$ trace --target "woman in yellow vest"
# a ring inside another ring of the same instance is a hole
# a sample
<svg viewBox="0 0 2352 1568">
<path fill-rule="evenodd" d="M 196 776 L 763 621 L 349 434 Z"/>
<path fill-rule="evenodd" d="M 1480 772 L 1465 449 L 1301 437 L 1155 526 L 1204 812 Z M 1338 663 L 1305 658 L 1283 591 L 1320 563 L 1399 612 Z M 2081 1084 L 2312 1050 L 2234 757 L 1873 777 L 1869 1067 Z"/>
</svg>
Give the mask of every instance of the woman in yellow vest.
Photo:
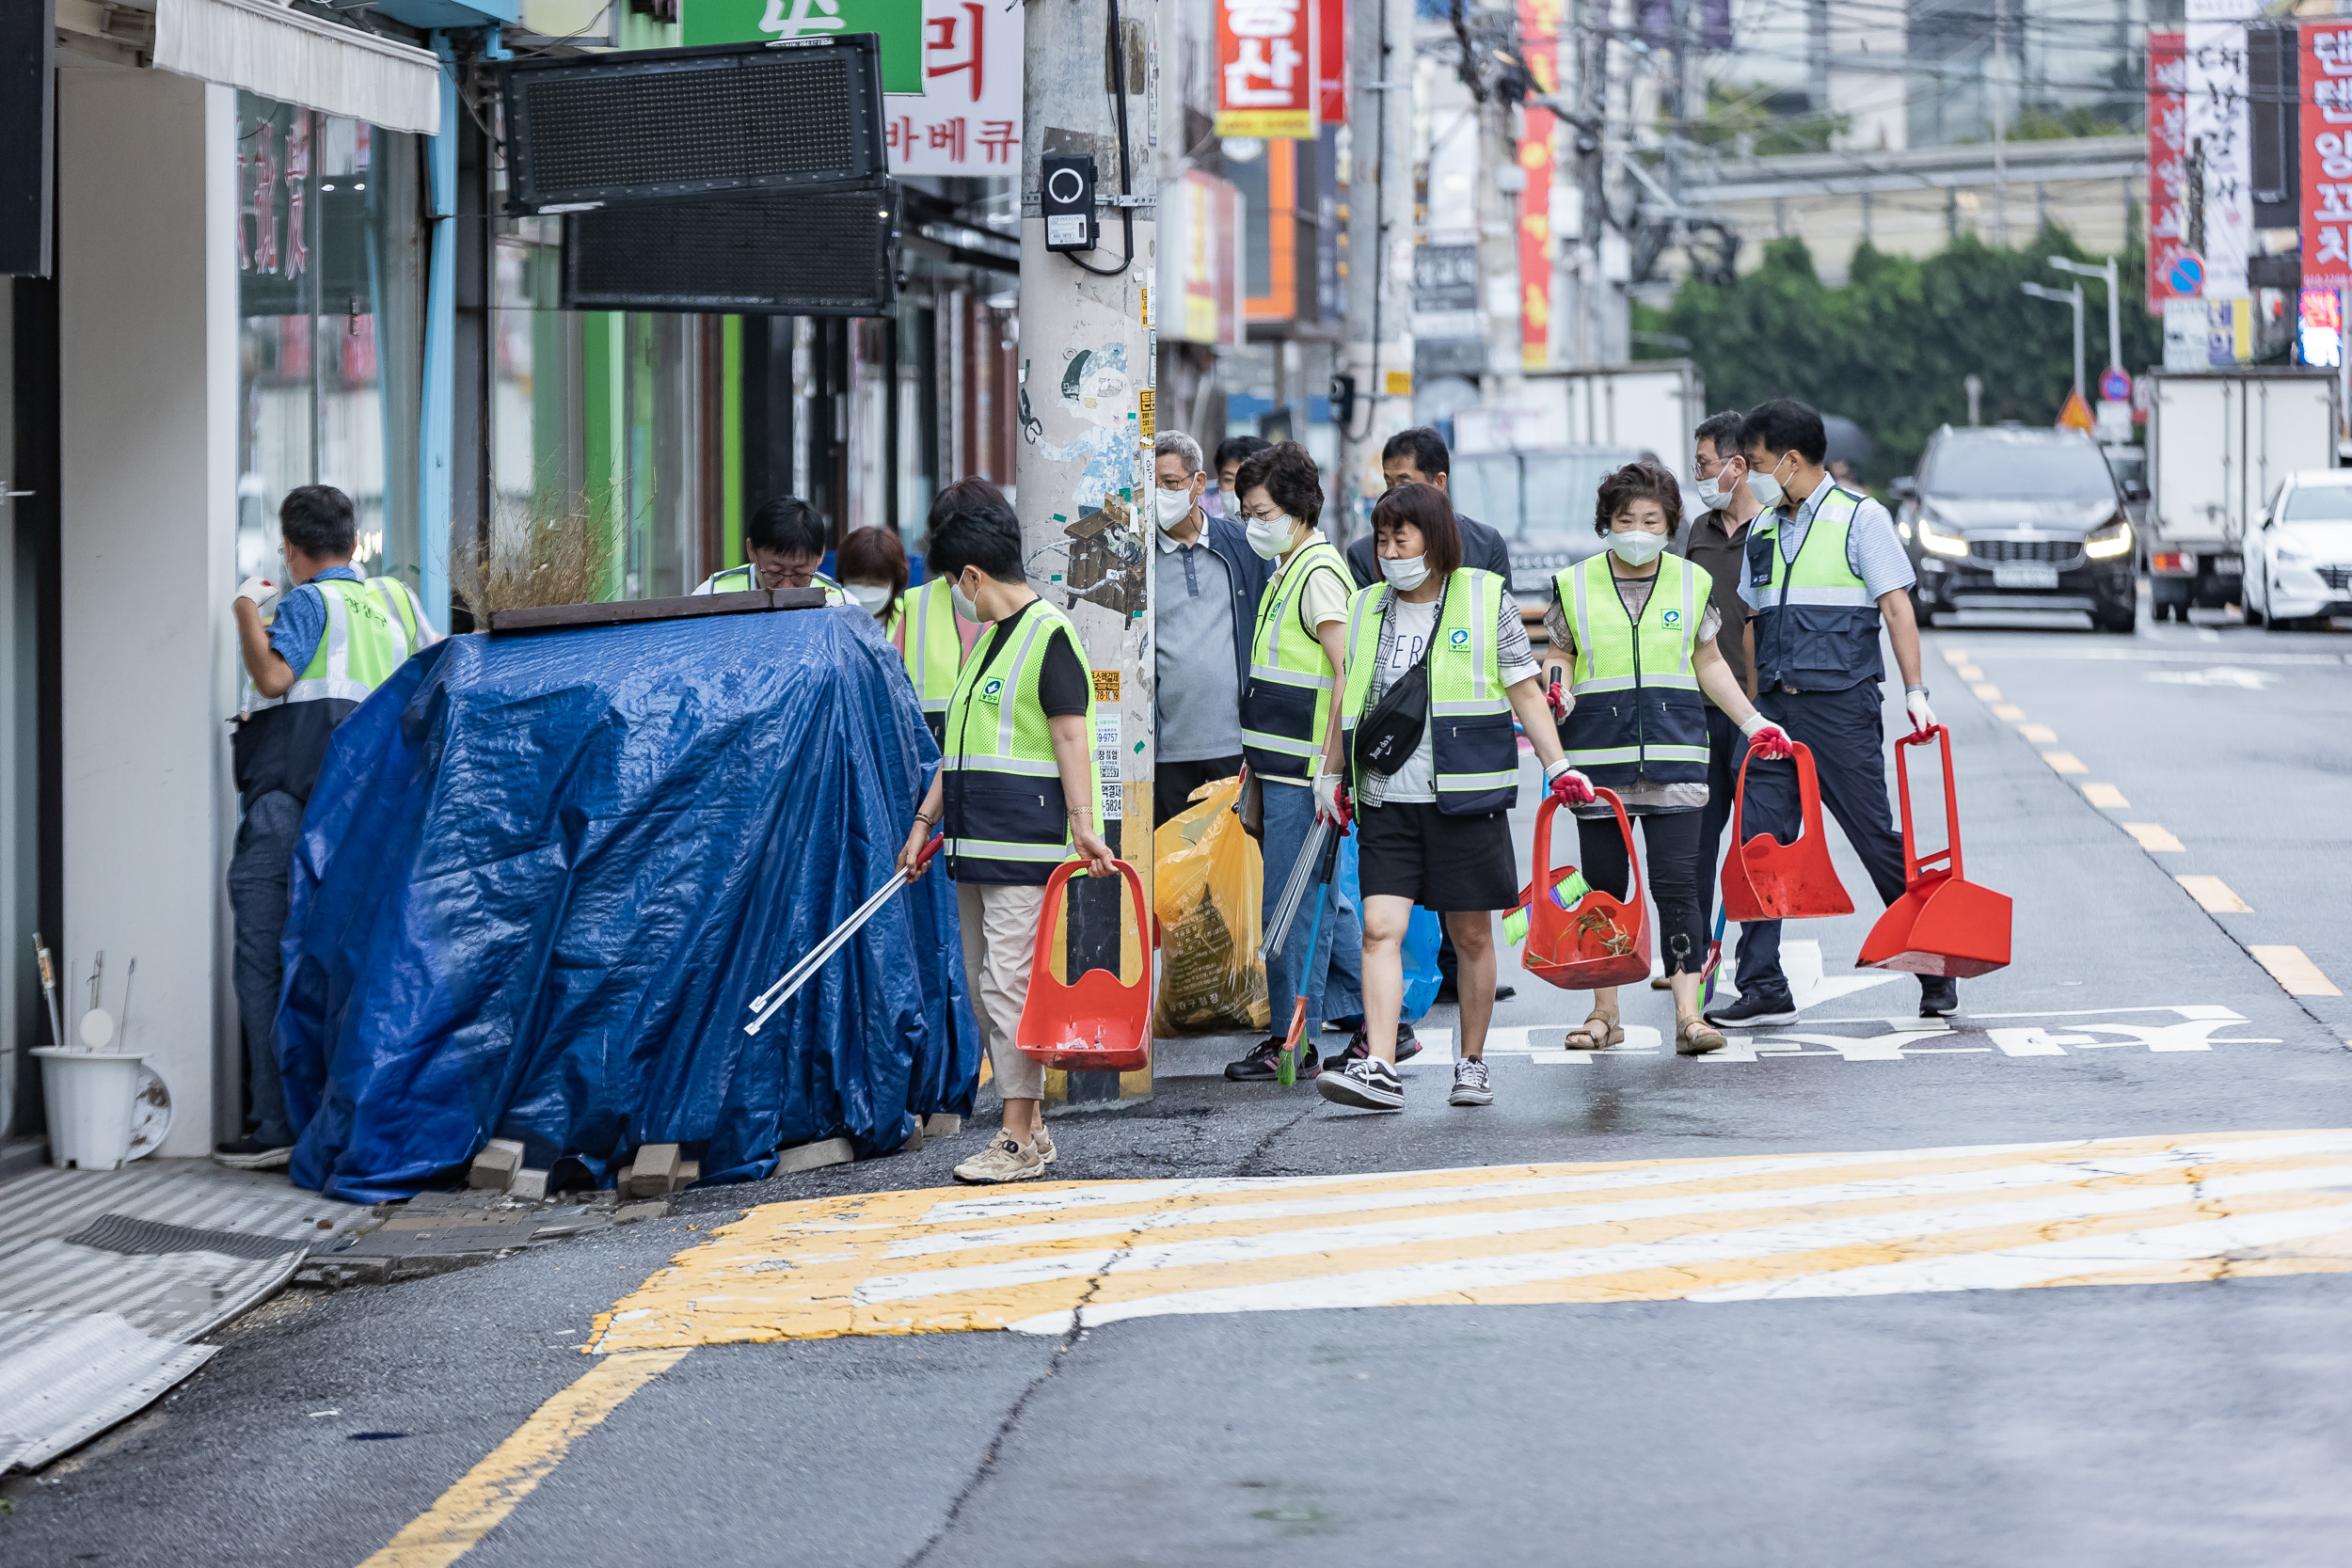
<svg viewBox="0 0 2352 1568">
<path fill-rule="evenodd" d="M 1507 815 L 1517 799 L 1519 766 L 1514 717 L 1523 725 L 1554 794 L 1566 800 L 1591 800 L 1589 787 L 1562 756 L 1517 602 L 1500 575 L 1462 566 L 1461 533 L 1444 490 L 1414 482 L 1386 493 L 1373 512 L 1375 555 L 1385 580 L 1357 594 L 1350 603 L 1341 701 L 1331 707 L 1316 789 L 1318 816 L 1337 816 L 1351 785 L 1356 798 L 1364 934 L 1362 973 L 1367 1051 L 1317 1078 L 1323 1097 L 1358 1109 L 1402 1110 L 1403 1085 L 1394 1069 L 1403 986 L 1401 944 L 1415 904 L 1441 913 L 1457 954 L 1462 1046 L 1448 1102 L 1482 1106 L 1494 1098 L 1482 1053 L 1497 983 L 1492 912 L 1515 907 L 1521 884 Z M 1426 704 L 1408 698 L 1425 673 Z"/>
<path fill-rule="evenodd" d="M 930 512 L 929 562 L 949 588 L 954 613 L 964 621 L 993 623 L 989 636 L 963 667 L 945 712 L 943 759 L 907 836 L 898 864 L 919 879 L 919 856 L 935 828 L 944 830 L 946 874 L 956 882 L 968 991 L 989 1044 L 995 1083 L 1004 1102 L 1003 1131 L 984 1151 L 956 1167 L 958 1180 L 987 1184 L 1037 1179 L 1057 1157 L 1041 1116 L 1042 1067 L 1014 1044 L 1048 879 L 1058 863 L 1080 857 L 1093 877 L 1114 874 L 1114 854 L 1096 829 L 1101 783 L 1094 758 L 1094 702 L 1082 642 L 1070 619 L 1026 586 L 1019 522 L 1002 493 L 983 479 L 966 479 L 944 490 Z"/>
<path fill-rule="evenodd" d="M 1699 1016 L 1699 995 L 1708 946 L 1705 880 L 1715 869 L 1702 822 L 1708 799 L 1708 743 L 1701 690 L 1744 733 L 1759 757 L 1790 756 L 1787 736 L 1757 714 L 1715 644 L 1721 620 L 1710 603 L 1710 574 L 1665 549 L 1682 519 L 1679 482 L 1655 463 L 1635 463 L 1613 472 L 1599 486 L 1595 524 L 1608 547 L 1555 577 L 1555 600 L 1546 618 L 1554 670 L 1569 667 L 1573 693 L 1560 732 L 1568 760 L 1595 783 L 1612 788 L 1642 829 L 1658 943 L 1676 1005 L 1677 1052 L 1694 1055 L 1724 1048 L 1725 1037 Z M 1580 868 L 1588 885 L 1621 898 L 1629 895 L 1629 865 L 1613 810 L 1596 803 L 1579 808 Z M 1616 987 L 1594 991 L 1591 1017 L 1566 1038 L 1570 1049 L 1602 1048 L 1624 1039 Z"/>
<path fill-rule="evenodd" d="M 836 574 L 849 599 L 875 616 L 882 630 L 899 651 L 935 743 L 943 739 L 946 711 L 963 662 L 984 627 L 961 622 L 951 607 L 952 582 L 935 574 L 910 593 L 908 557 L 895 533 L 867 527 L 846 535 L 836 553 Z"/>
</svg>

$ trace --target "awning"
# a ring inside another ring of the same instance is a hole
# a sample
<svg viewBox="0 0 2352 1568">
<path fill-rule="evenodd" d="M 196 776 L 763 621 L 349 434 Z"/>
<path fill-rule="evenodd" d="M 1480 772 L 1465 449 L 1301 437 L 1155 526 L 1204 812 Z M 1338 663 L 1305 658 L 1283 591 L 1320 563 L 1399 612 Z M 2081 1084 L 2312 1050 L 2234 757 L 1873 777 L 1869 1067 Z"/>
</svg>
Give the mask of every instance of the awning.
<svg viewBox="0 0 2352 1568">
<path fill-rule="evenodd" d="M 266 0 L 159 0 L 152 65 L 214 83 L 240 87 L 274 100 L 355 119 L 387 129 L 431 134 L 440 129 L 440 65 L 431 52 L 299 13 Z"/>
</svg>

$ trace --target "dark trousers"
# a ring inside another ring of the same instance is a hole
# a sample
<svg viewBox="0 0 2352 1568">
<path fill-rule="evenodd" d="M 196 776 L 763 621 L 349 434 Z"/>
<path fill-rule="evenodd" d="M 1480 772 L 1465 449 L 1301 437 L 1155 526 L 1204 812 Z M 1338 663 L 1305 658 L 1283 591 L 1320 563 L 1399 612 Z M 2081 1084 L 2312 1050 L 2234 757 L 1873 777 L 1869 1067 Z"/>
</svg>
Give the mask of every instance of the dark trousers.
<svg viewBox="0 0 2352 1568">
<path fill-rule="evenodd" d="M 1878 682 L 1868 681 L 1838 692 L 1763 691 L 1757 705 L 1763 715 L 1812 751 L 1823 804 L 1849 838 L 1883 904 L 1891 904 L 1905 892 L 1905 870 L 1899 832 L 1893 824 L 1884 757 L 1882 699 Z M 1793 840 L 1801 828 L 1801 814 L 1793 763 L 1759 761 L 1749 768 L 1745 832 L 1769 832 L 1785 842 Z M 1743 995 L 1787 995 L 1788 987 L 1777 961 L 1780 922 L 1743 926 L 1740 988 Z M 1772 958 L 1770 973 L 1756 972 L 1762 992 L 1750 991 L 1746 945 L 1768 930 Z"/>
<path fill-rule="evenodd" d="M 273 1039 L 282 973 L 281 942 L 288 911 L 291 862 L 306 807 L 290 794 L 275 791 L 259 796 L 245 811 L 226 880 L 235 928 L 233 972 L 246 1066 L 246 1102 L 249 1132 L 265 1147 L 284 1147 L 294 1143 Z"/>
<path fill-rule="evenodd" d="M 1703 972 L 1708 944 L 1704 885 L 1707 868 L 1702 858 L 1704 822 L 1701 808 L 1643 814 L 1629 818 L 1641 831 L 1657 945 L 1667 974 Z M 1579 817 L 1580 869 L 1589 886 L 1621 899 L 1629 897 L 1630 869 L 1626 842 L 1613 814 L 1607 818 Z"/>
<path fill-rule="evenodd" d="M 1240 753 L 1227 757 L 1176 762 L 1161 761 L 1156 764 L 1154 779 L 1154 830 L 1188 808 L 1190 795 L 1206 783 L 1235 777 L 1240 772 L 1244 760 Z"/>
<path fill-rule="evenodd" d="M 1722 839 L 1732 818 L 1740 776 L 1740 763 L 1748 751 L 1748 739 L 1727 717 L 1710 705 L 1706 711 L 1709 747 L 1708 800 L 1702 812 L 1700 863 L 1703 869 L 1702 917 L 1711 942 L 1720 884 Z M 1780 922 L 1765 922 L 1738 927 L 1736 987 L 1741 996 L 1782 996 L 1788 989 L 1780 969 Z M 1763 830 L 1764 816 L 1755 797 L 1763 786 L 1759 770 L 1789 766 L 1759 761 L 1750 767 L 1751 798 L 1741 832 L 1749 838 Z M 1775 805 L 1793 789 L 1793 779 L 1784 779 L 1772 787 Z"/>
</svg>

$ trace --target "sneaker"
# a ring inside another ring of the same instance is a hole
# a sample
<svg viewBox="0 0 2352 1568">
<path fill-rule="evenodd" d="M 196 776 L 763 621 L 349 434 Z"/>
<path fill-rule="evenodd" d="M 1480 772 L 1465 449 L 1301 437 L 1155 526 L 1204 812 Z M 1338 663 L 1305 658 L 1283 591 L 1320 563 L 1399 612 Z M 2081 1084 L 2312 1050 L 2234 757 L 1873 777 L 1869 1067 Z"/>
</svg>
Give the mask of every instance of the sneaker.
<svg viewBox="0 0 2352 1568">
<path fill-rule="evenodd" d="M 1227 1064 L 1224 1070 L 1227 1080 L 1238 1082 L 1276 1082 L 1279 1078 L 1279 1057 L 1285 1042 L 1285 1037 L 1271 1036 L 1250 1050 L 1242 1059 Z"/>
<path fill-rule="evenodd" d="M 271 1146 L 250 1136 L 244 1136 L 236 1140 L 216 1145 L 212 1156 L 215 1162 L 228 1167 L 241 1169 L 262 1169 L 281 1167 L 289 1165 L 293 1146 Z"/>
<path fill-rule="evenodd" d="M 1043 1171 L 1046 1164 L 1035 1147 L 1022 1145 L 1009 1135 L 999 1133 L 981 1153 L 956 1166 L 953 1173 L 957 1180 L 974 1184 L 993 1184 L 1037 1179 Z"/>
<path fill-rule="evenodd" d="M 1403 1083 L 1390 1064 L 1368 1055 L 1348 1060 L 1343 1069 L 1323 1073 L 1316 1081 L 1316 1087 L 1323 1097 L 1336 1103 L 1357 1108 L 1382 1111 L 1402 1111 Z"/>
<path fill-rule="evenodd" d="M 1455 1063 L 1453 1085 L 1448 1103 L 1454 1106 L 1471 1106 L 1491 1104 L 1493 1098 L 1487 1069 L 1482 1058 L 1463 1058 Z"/>
<path fill-rule="evenodd" d="M 1956 982 L 1949 977 L 1922 975 L 1920 980 L 1921 988 L 1920 1017 L 1949 1017 L 1960 1011 Z"/>
<path fill-rule="evenodd" d="M 1057 1162 L 1057 1151 L 1049 1132 L 1041 1120 L 1037 1133 L 1032 1145 L 1044 1166 L 1050 1167 Z"/>
<path fill-rule="evenodd" d="M 1346 1061 L 1369 1058 L 1368 1037 L 1366 1030 L 1359 1029 L 1344 1051 L 1327 1059 L 1326 1066 L 1328 1070 L 1338 1070 Z M 1395 1057 L 1399 1065 L 1421 1053 L 1422 1047 L 1409 1023 L 1400 1022 L 1397 1033 Z"/>
<path fill-rule="evenodd" d="M 1791 999 L 1785 994 L 1777 995 L 1741 996 L 1717 1003 L 1705 1008 L 1702 1015 L 1707 1022 L 1724 1026 L 1747 1027 L 1788 1025 L 1799 1022 L 1800 1015 Z"/>
</svg>

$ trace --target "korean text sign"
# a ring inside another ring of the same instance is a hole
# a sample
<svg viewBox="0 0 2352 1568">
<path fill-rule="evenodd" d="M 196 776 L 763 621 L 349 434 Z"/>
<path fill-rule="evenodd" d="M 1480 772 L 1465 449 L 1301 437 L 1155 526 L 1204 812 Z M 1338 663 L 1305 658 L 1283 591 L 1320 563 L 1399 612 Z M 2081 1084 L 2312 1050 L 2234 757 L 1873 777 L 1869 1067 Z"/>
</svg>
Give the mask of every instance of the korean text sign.
<svg viewBox="0 0 2352 1568">
<path fill-rule="evenodd" d="M 2304 26 L 2301 33 L 2299 135 L 2301 138 L 2301 247 L 2303 282 L 2306 289 L 2352 287 L 2352 23 L 2321 22 Z"/>
<path fill-rule="evenodd" d="M 1316 135 L 1315 0 L 1216 0 L 1217 110 L 1215 128 L 1219 135 L 1311 139 Z"/>
</svg>

